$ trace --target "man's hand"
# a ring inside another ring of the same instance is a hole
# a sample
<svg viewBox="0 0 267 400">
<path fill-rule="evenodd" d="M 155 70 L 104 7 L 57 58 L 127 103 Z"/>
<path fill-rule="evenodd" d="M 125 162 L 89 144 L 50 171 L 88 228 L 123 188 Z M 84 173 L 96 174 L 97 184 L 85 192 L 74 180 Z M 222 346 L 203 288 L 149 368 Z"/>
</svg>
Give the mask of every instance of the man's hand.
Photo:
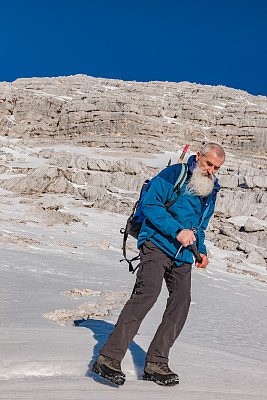
<svg viewBox="0 0 267 400">
<path fill-rule="evenodd" d="M 196 239 L 196 238 L 193 231 L 188 229 L 184 229 L 177 235 L 176 239 L 181 243 L 183 247 L 187 247 L 189 245 L 193 244 Z"/>
<path fill-rule="evenodd" d="M 195 264 L 197 268 L 206 268 L 208 264 L 209 263 L 208 258 L 205 254 L 200 253 L 201 259 L 202 257 L 202 262 L 200 263 L 199 264 L 196 260 Z"/>
<path fill-rule="evenodd" d="M 186 247 L 192 244 L 193 244 L 196 239 L 196 238 L 193 231 L 188 229 L 184 229 L 177 235 L 176 239 L 181 243 L 183 247 Z M 200 253 L 201 259 L 202 257 L 202 262 L 200 263 L 196 262 L 195 264 L 197 268 L 206 268 L 208 264 L 208 257 L 204 254 Z"/>
</svg>

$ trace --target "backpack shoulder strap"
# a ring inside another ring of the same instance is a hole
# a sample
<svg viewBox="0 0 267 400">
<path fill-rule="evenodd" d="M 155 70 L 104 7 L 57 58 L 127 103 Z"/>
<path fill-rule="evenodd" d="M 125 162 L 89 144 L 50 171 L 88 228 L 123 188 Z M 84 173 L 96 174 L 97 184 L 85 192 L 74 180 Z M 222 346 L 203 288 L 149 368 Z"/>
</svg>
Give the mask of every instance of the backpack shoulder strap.
<svg viewBox="0 0 267 400">
<path fill-rule="evenodd" d="M 174 187 L 173 192 L 177 191 L 177 189 L 183 185 L 186 179 L 188 170 L 188 166 L 187 163 L 181 163 L 181 170 L 179 175 L 175 183 Z"/>
<path fill-rule="evenodd" d="M 167 209 L 176 202 L 180 195 L 180 189 L 181 187 L 184 183 L 187 177 L 188 167 L 189 166 L 185 163 L 181 163 L 181 170 L 179 175 L 176 181 L 174 186 L 173 193 L 177 192 L 178 196 L 173 200 L 170 202 L 164 204 L 166 208 Z"/>
</svg>

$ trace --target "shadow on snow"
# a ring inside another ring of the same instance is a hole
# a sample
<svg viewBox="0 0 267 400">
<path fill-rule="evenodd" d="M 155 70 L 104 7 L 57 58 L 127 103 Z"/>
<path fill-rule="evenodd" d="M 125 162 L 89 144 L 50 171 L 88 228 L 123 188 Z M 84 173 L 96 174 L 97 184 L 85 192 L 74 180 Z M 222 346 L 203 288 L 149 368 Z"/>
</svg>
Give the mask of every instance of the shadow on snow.
<svg viewBox="0 0 267 400">
<path fill-rule="evenodd" d="M 74 321 L 75 325 L 81 327 L 90 329 L 93 333 L 93 336 L 96 341 L 93 352 L 92 359 L 88 365 L 88 369 L 85 376 L 92 377 L 96 381 L 103 384 L 114 387 L 117 387 L 117 385 L 111 383 L 91 371 L 92 366 L 99 354 L 99 350 L 101 349 L 108 338 L 109 334 L 113 331 L 114 325 L 103 320 L 90 319 L 86 320 L 80 320 Z M 133 341 L 132 342 L 129 347 L 129 350 L 131 353 L 135 369 L 138 380 L 142 380 L 142 375 L 143 369 L 145 362 L 145 351 L 138 345 Z"/>
</svg>

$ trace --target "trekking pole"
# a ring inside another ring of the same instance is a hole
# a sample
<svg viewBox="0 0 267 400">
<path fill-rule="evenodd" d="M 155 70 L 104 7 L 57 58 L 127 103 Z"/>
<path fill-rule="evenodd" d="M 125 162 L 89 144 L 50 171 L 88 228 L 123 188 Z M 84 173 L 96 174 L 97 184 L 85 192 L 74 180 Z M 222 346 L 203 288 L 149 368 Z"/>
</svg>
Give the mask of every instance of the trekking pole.
<svg viewBox="0 0 267 400">
<path fill-rule="evenodd" d="M 190 245 L 192 251 L 194 255 L 197 262 L 200 263 L 202 262 L 202 258 L 199 253 L 194 244 Z M 183 160 L 189 147 L 189 145 L 186 145 L 177 163 L 182 163 Z M 177 252 L 175 256 L 176 259 L 183 246 L 181 245 Z M 192 228 L 193 232 L 196 232 L 197 229 L 193 227 Z"/>
</svg>

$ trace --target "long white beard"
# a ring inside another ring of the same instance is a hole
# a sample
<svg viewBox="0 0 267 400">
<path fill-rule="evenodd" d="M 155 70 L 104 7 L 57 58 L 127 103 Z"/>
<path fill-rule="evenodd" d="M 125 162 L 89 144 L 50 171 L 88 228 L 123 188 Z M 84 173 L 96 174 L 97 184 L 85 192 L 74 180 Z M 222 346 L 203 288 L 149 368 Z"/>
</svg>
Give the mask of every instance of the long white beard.
<svg viewBox="0 0 267 400">
<path fill-rule="evenodd" d="M 207 197 L 212 191 L 214 186 L 214 176 L 212 175 L 208 175 L 207 171 L 202 171 L 201 167 L 197 164 L 196 168 L 194 170 L 191 178 L 188 184 L 187 183 L 186 193 L 188 193 L 203 197 Z"/>
</svg>

